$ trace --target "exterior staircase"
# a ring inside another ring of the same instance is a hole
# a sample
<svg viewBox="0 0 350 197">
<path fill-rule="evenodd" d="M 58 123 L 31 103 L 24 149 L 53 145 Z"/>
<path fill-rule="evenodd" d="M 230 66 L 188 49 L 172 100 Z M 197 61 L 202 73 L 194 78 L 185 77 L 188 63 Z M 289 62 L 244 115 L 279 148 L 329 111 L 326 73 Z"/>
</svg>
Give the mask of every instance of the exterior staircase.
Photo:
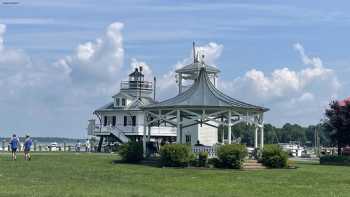
<svg viewBox="0 0 350 197">
<path fill-rule="evenodd" d="M 243 170 L 255 170 L 266 169 L 266 167 L 264 166 L 256 160 L 246 160 L 243 165 Z"/>
<path fill-rule="evenodd" d="M 125 135 L 124 134 L 122 131 L 116 128 L 111 128 L 110 126 L 109 131 L 109 132 L 119 139 L 122 143 L 127 143 L 129 140 L 129 138 Z"/>
</svg>

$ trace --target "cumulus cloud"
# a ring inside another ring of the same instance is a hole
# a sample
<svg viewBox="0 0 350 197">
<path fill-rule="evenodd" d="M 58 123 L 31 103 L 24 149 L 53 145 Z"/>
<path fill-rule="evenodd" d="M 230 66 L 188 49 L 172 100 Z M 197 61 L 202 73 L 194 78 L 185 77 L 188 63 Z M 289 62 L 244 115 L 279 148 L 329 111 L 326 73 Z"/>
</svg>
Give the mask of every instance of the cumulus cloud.
<svg viewBox="0 0 350 197">
<path fill-rule="evenodd" d="M 178 92 L 173 90 L 177 90 L 176 77 L 176 75 L 175 70 L 183 67 L 192 63 L 193 61 L 193 50 L 191 49 L 190 53 L 189 51 L 189 56 L 180 61 L 179 61 L 173 66 L 171 70 L 164 74 L 158 79 L 161 96 L 161 98 L 172 96 L 176 95 L 177 93 Z M 222 53 L 224 48 L 222 44 L 218 44 L 214 42 L 208 42 L 210 43 L 200 46 L 196 46 L 196 51 L 201 62 L 203 60 L 206 64 L 212 66 L 216 66 L 216 62 L 220 57 Z M 204 54 L 204 60 L 202 57 Z"/>
<path fill-rule="evenodd" d="M 3 37 L 6 30 L 6 26 L 4 24 L 0 24 L 0 51 L 2 51 L 4 46 L 3 47 L 4 43 L 4 38 Z"/>
<path fill-rule="evenodd" d="M 97 38 L 94 42 L 87 42 L 78 46 L 75 51 L 73 55 L 68 56 L 65 58 L 58 61 L 57 64 L 60 64 L 65 67 L 69 68 L 69 72 L 71 76 L 74 83 L 89 83 L 104 82 L 108 83 L 116 81 L 118 73 L 123 65 L 124 57 L 123 38 L 122 34 L 122 30 L 124 26 L 123 23 L 115 22 L 108 26 L 105 33 L 101 38 Z"/>
<path fill-rule="evenodd" d="M 306 68 L 299 70 L 292 70 L 286 67 L 274 70 L 269 75 L 256 69 L 249 70 L 243 77 L 239 77 L 230 82 L 228 81 L 221 81 L 220 86 L 222 88 L 237 98 L 257 104 L 264 105 L 271 108 L 270 114 L 274 117 L 278 117 L 282 121 L 298 120 L 299 117 L 305 117 L 308 111 L 314 114 L 309 114 L 311 118 L 319 119 L 322 114 L 323 107 L 326 106 L 330 99 L 336 97 L 339 91 L 341 85 L 339 82 L 335 73 L 332 69 L 324 67 L 322 60 L 318 57 L 311 57 L 306 54 L 304 48 L 300 43 L 294 44 L 294 48 L 300 55 L 302 61 Z M 283 115 L 289 116 L 283 120 Z M 290 117 L 293 113 L 295 117 L 291 118 Z"/>
<path fill-rule="evenodd" d="M 92 107 L 98 103 L 96 107 L 105 103 L 109 96 L 116 92 L 119 87 L 120 73 L 124 58 L 123 39 L 122 34 L 123 24 L 117 22 L 108 26 L 103 36 L 92 42 L 88 42 L 78 45 L 73 54 L 52 63 L 43 62 L 39 59 L 34 60 L 31 56 L 21 49 L 11 49 L 6 47 L 4 38 L 6 31 L 6 25 L 0 24 L 0 86 L 1 90 L 0 95 L 0 107 L 4 113 L 9 112 L 7 116 L 2 118 L 7 124 L 2 126 L 1 130 L 17 130 L 19 134 L 32 130 L 34 135 L 54 135 L 58 136 L 67 135 L 67 132 L 60 133 L 65 130 L 69 131 L 78 130 L 82 131 L 90 114 L 93 109 Z M 50 125 L 55 125 L 60 122 L 65 122 L 65 124 L 53 129 Z M 46 128 L 51 128 L 49 134 L 45 134 Z M 70 120 L 76 120 L 76 121 L 69 124 Z M 16 116 L 21 113 L 21 117 Z M 71 135 L 80 135 L 80 133 Z"/>
</svg>

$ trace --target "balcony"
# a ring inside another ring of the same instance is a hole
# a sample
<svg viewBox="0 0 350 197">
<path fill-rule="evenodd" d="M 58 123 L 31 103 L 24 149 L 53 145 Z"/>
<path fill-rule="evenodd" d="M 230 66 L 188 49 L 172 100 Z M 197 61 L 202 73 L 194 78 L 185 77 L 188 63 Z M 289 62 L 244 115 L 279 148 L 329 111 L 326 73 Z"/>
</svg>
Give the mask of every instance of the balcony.
<svg viewBox="0 0 350 197">
<path fill-rule="evenodd" d="M 145 90 L 152 91 L 152 82 L 144 81 L 123 81 L 122 80 L 120 89 L 125 90 L 131 90 L 129 89 L 136 90 Z"/>
</svg>

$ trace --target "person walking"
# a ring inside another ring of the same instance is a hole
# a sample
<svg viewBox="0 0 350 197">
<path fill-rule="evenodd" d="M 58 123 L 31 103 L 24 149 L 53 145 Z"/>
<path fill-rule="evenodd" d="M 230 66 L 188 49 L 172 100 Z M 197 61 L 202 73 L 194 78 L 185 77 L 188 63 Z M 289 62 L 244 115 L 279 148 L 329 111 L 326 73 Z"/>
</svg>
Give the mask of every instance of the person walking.
<svg viewBox="0 0 350 197">
<path fill-rule="evenodd" d="M 85 146 L 86 144 L 86 152 L 90 152 L 91 150 L 91 144 L 89 139 L 87 139 L 86 142 Z"/>
<path fill-rule="evenodd" d="M 79 140 L 78 139 L 75 147 L 76 152 L 80 152 L 80 150 L 81 144 Z"/>
<path fill-rule="evenodd" d="M 13 134 L 11 139 L 10 142 L 10 146 L 12 154 L 12 160 L 16 160 L 16 156 L 17 150 L 20 144 L 20 142 L 17 136 L 15 135 L 17 134 Z"/>
<path fill-rule="evenodd" d="M 26 138 L 24 144 L 24 148 L 25 160 L 31 160 L 30 149 L 32 145 L 32 140 L 28 134 L 27 133 Z"/>
</svg>

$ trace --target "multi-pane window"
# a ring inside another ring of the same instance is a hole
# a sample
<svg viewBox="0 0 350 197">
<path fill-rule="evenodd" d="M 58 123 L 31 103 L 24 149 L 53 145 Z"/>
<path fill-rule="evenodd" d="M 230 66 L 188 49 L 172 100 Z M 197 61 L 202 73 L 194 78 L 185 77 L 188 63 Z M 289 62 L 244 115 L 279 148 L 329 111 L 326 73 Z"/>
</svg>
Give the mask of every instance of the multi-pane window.
<svg viewBox="0 0 350 197">
<path fill-rule="evenodd" d="M 126 99 L 124 98 L 122 98 L 122 106 L 125 106 L 126 104 Z"/>
<path fill-rule="evenodd" d="M 186 144 L 191 144 L 191 135 L 186 135 L 185 137 L 186 141 Z"/>
<path fill-rule="evenodd" d="M 116 126 L 116 116 L 113 116 L 112 119 L 112 125 L 113 127 Z"/>
<path fill-rule="evenodd" d="M 132 116 L 132 126 L 136 126 L 136 116 Z"/>
<path fill-rule="evenodd" d="M 124 116 L 124 126 L 136 126 L 136 116 Z"/>
<path fill-rule="evenodd" d="M 124 116 L 124 124 L 122 125 L 127 126 L 127 116 Z"/>
<path fill-rule="evenodd" d="M 120 98 L 116 98 L 115 100 L 116 104 L 116 106 L 120 106 Z"/>
<path fill-rule="evenodd" d="M 103 125 L 106 126 L 107 126 L 107 118 L 109 117 L 105 116 L 104 117 L 104 121 Z"/>
</svg>

